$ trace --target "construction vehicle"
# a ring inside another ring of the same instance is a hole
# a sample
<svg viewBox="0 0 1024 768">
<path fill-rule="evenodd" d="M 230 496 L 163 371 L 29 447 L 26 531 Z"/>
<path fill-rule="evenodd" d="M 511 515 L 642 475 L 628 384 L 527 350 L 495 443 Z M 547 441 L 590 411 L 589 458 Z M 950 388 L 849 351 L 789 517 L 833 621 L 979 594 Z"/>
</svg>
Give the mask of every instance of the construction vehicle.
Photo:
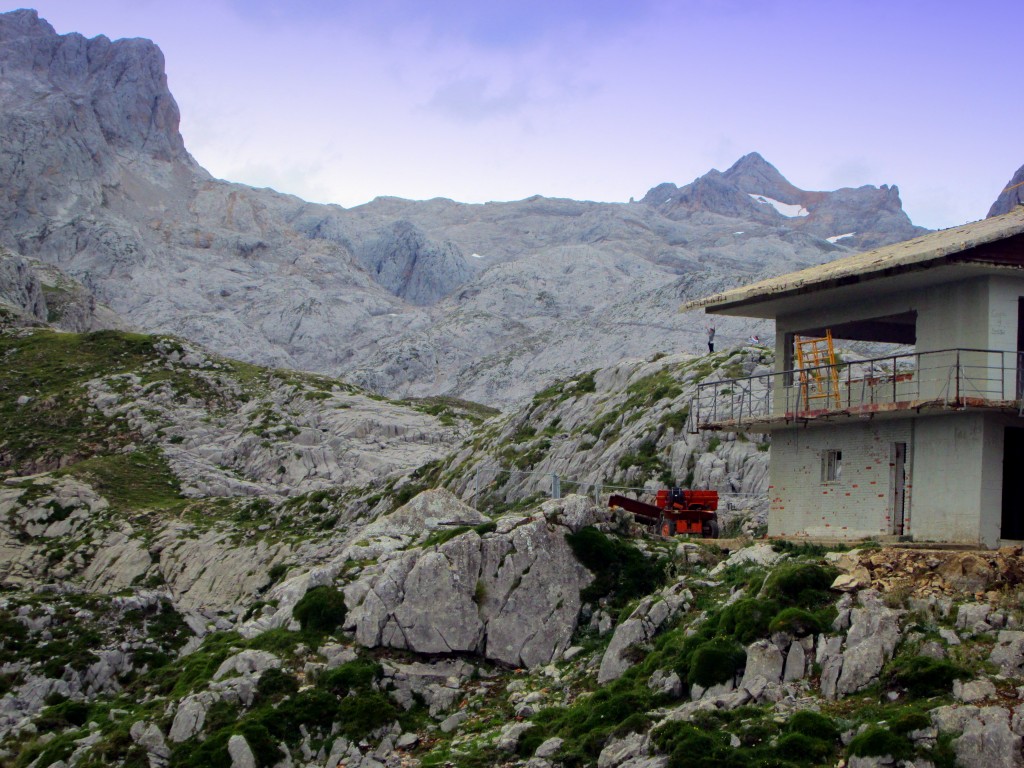
<svg viewBox="0 0 1024 768">
<path fill-rule="evenodd" d="M 718 507 L 718 492 L 713 490 L 691 490 L 679 488 L 657 490 L 654 505 L 619 495 L 612 495 L 609 500 L 609 507 L 619 507 L 633 513 L 638 522 L 653 527 L 661 535 L 667 537 L 680 534 L 708 538 L 719 538 L 719 528 L 716 511 Z"/>
</svg>

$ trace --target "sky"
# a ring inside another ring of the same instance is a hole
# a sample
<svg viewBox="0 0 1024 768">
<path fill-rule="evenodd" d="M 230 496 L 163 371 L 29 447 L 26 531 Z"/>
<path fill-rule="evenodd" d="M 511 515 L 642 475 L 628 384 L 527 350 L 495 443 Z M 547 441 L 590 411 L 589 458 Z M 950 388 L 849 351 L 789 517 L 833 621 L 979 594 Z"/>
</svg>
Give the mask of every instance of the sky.
<svg viewBox="0 0 1024 768">
<path fill-rule="evenodd" d="M 1024 103 L 1019 51 L 1024 5 L 1020 0 L 380 0 L 38 0 L 34 6 L 61 33 L 150 38 L 164 51 L 170 89 L 178 102 L 186 148 L 214 176 L 348 207 L 385 195 L 417 199 L 444 197 L 464 202 L 519 199 L 537 195 L 622 203 L 665 181 L 682 185 L 713 168 L 724 170 L 745 153 L 758 151 L 800 189 L 895 184 L 914 223 L 935 229 L 981 218 L 1024 159 Z"/>
</svg>

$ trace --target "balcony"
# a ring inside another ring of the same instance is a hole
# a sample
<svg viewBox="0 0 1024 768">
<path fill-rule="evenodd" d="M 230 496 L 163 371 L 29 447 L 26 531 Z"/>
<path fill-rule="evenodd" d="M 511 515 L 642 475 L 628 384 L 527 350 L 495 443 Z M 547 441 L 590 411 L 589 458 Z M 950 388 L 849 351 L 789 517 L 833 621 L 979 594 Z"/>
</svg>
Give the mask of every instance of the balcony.
<svg viewBox="0 0 1024 768">
<path fill-rule="evenodd" d="M 691 427 L 700 430 L 757 430 L 794 422 L 808 422 L 846 416 L 865 417 L 873 415 L 915 410 L 986 408 L 1020 413 L 1024 353 L 981 349 L 949 349 L 929 352 L 915 352 L 728 380 L 706 381 L 699 386 L 691 405 Z"/>
</svg>

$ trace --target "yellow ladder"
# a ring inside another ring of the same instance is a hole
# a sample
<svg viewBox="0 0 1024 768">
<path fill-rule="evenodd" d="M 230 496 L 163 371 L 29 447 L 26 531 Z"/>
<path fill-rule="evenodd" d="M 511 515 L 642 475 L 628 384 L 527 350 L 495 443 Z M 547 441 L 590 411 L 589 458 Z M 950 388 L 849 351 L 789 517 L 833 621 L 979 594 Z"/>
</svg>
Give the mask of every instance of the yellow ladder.
<svg viewBox="0 0 1024 768">
<path fill-rule="evenodd" d="M 805 409 L 810 409 L 811 400 L 820 399 L 828 400 L 834 398 L 836 407 L 841 404 L 838 375 L 832 338 L 830 329 L 826 329 L 825 336 L 821 338 L 807 338 L 795 336 L 794 343 L 801 395 Z"/>
</svg>

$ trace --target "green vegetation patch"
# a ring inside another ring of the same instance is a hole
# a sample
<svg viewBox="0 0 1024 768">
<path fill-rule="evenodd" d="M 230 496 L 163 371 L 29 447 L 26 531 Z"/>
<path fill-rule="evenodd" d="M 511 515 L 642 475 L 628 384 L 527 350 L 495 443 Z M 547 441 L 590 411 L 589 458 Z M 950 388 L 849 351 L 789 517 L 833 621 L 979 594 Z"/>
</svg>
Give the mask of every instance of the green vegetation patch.
<svg viewBox="0 0 1024 768">
<path fill-rule="evenodd" d="M 479 424 L 499 414 L 498 410 L 482 404 L 453 397 L 441 396 L 414 398 L 402 402 L 422 412 L 438 417 L 442 424 L 453 425 L 461 420 L 468 421 L 474 424 Z"/>
<path fill-rule="evenodd" d="M 441 459 L 426 464 L 416 469 L 410 476 L 410 481 L 394 492 L 394 508 L 400 507 L 424 491 L 438 487 L 445 460 Z"/>
<path fill-rule="evenodd" d="M 765 766 L 772 768 L 793 768 L 797 766 L 834 764 L 839 752 L 839 729 L 829 717 L 812 712 L 797 712 L 781 729 L 773 719 L 771 709 L 757 707 L 745 707 L 730 711 L 696 712 L 692 721 L 684 723 L 666 723 L 652 731 L 652 740 L 658 750 L 669 757 L 669 765 L 677 768 L 725 766 L 729 768 L 749 768 Z"/>
<path fill-rule="evenodd" d="M 574 534 L 567 534 L 566 538 L 576 557 L 596 578 L 581 594 L 583 601 L 594 601 L 610 596 L 612 606 L 620 607 L 630 600 L 646 595 L 663 585 L 666 579 L 667 563 L 664 559 L 654 559 L 646 556 L 630 543 L 607 535 L 593 527 L 587 527 Z"/>
<path fill-rule="evenodd" d="M 594 764 L 608 739 L 646 730 L 652 721 L 649 711 L 660 704 L 667 703 L 664 697 L 653 693 L 642 680 L 628 673 L 624 677 L 600 688 L 591 695 L 581 697 L 570 707 L 543 709 L 533 717 L 534 727 L 527 732 L 520 746 L 523 755 L 534 750 L 546 739 L 555 736 L 562 737 L 565 741 L 558 755 L 558 762 L 570 768 Z"/>
<path fill-rule="evenodd" d="M 689 656 L 689 665 L 686 678 L 690 684 L 696 684 L 706 688 L 729 680 L 745 665 L 746 655 L 743 646 L 731 638 L 717 637 L 697 644 Z"/>
<path fill-rule="evenodd" d="M 905 689 L 910 696 L 920 698 L 949 694 L 955 679 L 969 679 L 974 676 L 969 670 L 947 659 L 935 659 L 930 657 L 913 655 L 906 655 L 895 658 L 888 666 L 883 675 L 883 682 L 890 686 Z"/>
<path fill-rule="evenodd" d="M 797 562 L 787 562 L 777 566 L 766 579 L 762 591 L 763 596 L 786 604 L 809 609 L 829 604 L 835 599 L 830 592 L 830 587 L 838 574 L 835 568 L 817 563 Z"/>
<path fill-rule="evenodd" d="M 656 434 L 643 443 L 636 452 L 626 454 L 621 457 L 618 466 L 620 470 L 627 470 L 635 466 L 640 468 L 644 478 L 657 475 L 661 483 L 667 486 L 673 486 L 673 479 L 670 468 L 665 460 L 658 455 L 656 444 Z"/>
<path fill-rule="evenodd" d="M 311 588 L 295 605 L 292 612 L 304 632 L 321 633 L 328 634 L 333 632 L 343 624 L 346 616 L 346 608 L 343 593 L 333 586 L 324 585 Z"/>
<path fill-rule="evenodd" d="M 175 747 L 170 764 L 190 768 L 232 765 L 226 747 L 233 734 L 243 735 L 252 749 L 258 766 L 268 768 L 284 758 L 277 744 L 282 742 L 294 748 L 303 740 L 303 731 L 310 734 L 313 748 L 327 746 L 333 735 L 338 734 L 357 741 L 367 737 L 372 731 L 405 717 L 387 696 L 372 686 L 383 674 L 380 665 L 369 659 L 361 658 L 321 674 L 314 686 L 300 690 L 293 674 L 280 669 L 263 672 L 257 686 L 258 697 L 251 711 L 240 711 L 229 705 L 216 714 L 211 707 L 204 729 L 210 734 L 202 741 L 189 741 Z"/>
<path fill-rule="evenodd" d="M 108 451 L 132 441 L 129 434 L 111 429 L 111 422 L 90 407 L 85 384 L 91 379 L 133 371 L 160 356 L 154 348 L 156 337 L 113 331 L 101 331 L 85 334 L 60 333 L 48 330 L 34 330 L 30 332 L 0 332 L 0 422 L 5 426 L 0 440 L 6 464 L 19 473 L 30 463 L 56 463 L 60 458 L 89 456 Z M 32 400 L 19 406 L 17 400 L 23 394 Z"/>
<path fill-rule="evenodd" d="M 875 757 L 890 756 L 897 760 L 907 759 L 913 755 L 914 751 L 913 745 L 907 736 L 898 734 L 883 727 L 871 727 L 854 738 L 850 743 L 848 751 L 850 756 L 865 757 Z"/>
<path fill-rule="evenodd" d="M 85 481 L 106 499 L 115 511 L 132 512 L 160 509 L 173 509 L 182 507 L 188 502 L 181 496 L 179 483 L 159 448 L 151 447 L 126 454 L 98 456 L 81 461 L 68 468 L 57 472 L 57 476 L 70 475 Z"/>
<path fill-rule="evenodd" d="M 655 373 L 644 377 L 629 385 L 626 390 L 627 398 L 622 410 L 648 407 L 661 400 L 668 399 L 674 399 L 682 395 L 684 390 L 682 385 L 667 367 Z"/>
</svg>

